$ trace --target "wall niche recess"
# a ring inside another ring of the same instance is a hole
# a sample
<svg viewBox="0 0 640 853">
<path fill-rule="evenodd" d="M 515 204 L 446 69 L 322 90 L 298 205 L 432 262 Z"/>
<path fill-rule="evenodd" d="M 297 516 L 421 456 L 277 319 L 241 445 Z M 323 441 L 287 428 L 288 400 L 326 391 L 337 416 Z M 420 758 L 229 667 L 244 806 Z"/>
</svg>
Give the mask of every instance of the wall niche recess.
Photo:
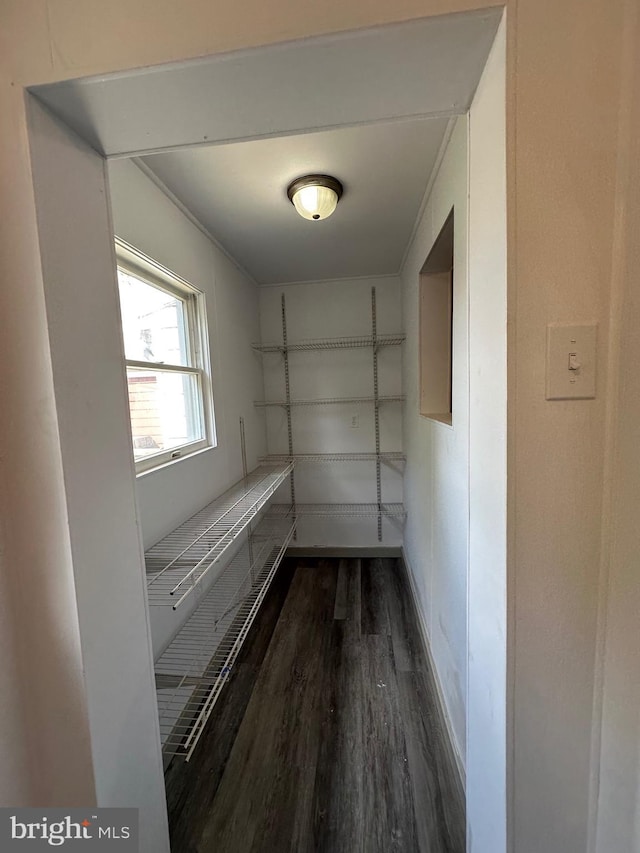
<svg viewBox="0 0 640 853">
<path fill-rule="evenodd" d="M 421 416 L 449 425 L 453 425 L 452 396 L 453 362 L 453 281 L 454 213 L 452 209 L 434 243 L 420 274 L 419 297 L 419 347 L 420 381 L 419 408 Z"/>
</svg>

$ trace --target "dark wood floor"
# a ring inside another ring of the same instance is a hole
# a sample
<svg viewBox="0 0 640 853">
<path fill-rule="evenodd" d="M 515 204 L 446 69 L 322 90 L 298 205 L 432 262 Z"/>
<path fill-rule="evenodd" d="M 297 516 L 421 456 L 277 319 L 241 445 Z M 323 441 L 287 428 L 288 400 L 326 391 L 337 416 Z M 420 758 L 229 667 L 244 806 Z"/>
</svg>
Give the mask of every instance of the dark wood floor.
<svg viewBox="0 0 640 853">
<path fill-rule="evenodd" d="M 394 559 L 297 560 L 283 562 L 228 685 L 213 713 L 198 749 L 189 765 L 175 759 L 166 776 L 173 853 L 389 853 L 397 851 L 428 853 L 463 853 L 465 824 L 462 792 L 442 726 L 428 665 L 424 658 L 402 563 Z"/>
</svg>

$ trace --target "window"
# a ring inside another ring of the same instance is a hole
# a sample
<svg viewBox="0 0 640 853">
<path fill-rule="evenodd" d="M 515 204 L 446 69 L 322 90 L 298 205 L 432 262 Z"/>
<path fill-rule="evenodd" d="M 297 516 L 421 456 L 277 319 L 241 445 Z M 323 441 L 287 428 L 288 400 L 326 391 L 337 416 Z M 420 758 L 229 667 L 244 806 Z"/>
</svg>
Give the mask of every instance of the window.
<svg viewBox="0 0 640 853">
<path fill-rule="evenodd" d="M 453 423 L 452 399 L 453 385 L 453 275 L 454 215 L 452 210 L 435 242 L 420 274 L 419 305 L 420 412 L 423 416 L 449 425 Z"/>
<path fill-rule="evenodd" d="M 138 473 L 214 445 L 212 407 L 204 294 L 117 240 L 118 280 L 134 456 Z"/>
</svg>

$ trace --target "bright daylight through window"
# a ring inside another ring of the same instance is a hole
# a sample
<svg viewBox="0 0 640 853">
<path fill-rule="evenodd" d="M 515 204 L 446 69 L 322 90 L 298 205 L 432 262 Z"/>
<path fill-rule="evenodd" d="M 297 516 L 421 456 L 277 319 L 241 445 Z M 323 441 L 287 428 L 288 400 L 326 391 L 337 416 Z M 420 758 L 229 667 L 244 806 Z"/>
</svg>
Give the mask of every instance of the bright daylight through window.
<svg viewBox="0 0 640 853">
<path fill-rule="evenodd" d="M 206 328 L 203 294 L 135 253 L 118 245 L 118 278 L 134 456 L 137 470 L 141 472 L 213 445 L 213 431 Z"/>
</svg>

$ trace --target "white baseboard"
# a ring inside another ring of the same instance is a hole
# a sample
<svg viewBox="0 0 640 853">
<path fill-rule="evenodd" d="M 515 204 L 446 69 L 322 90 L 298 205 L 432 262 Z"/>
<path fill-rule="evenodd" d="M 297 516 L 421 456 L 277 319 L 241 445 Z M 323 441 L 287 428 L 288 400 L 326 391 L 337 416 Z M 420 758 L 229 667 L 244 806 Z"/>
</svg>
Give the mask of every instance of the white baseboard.
<svg viewBox="0 0 640 853">
<path fill-rule="evenodd" d="M 402 550 L 402 556 L 405 572 L 407 576 L 420 631 L 423 647 L 433 676 L 440 713 L 445 725 L 449 743 L 459 776 L 463 791 L 466 791 L 466 771 L 465 766 L 447 709 L 440 679 L 432 654 L 428 629 L 420 605 L 411 564 L 403 545 Z"/>
</svg>

